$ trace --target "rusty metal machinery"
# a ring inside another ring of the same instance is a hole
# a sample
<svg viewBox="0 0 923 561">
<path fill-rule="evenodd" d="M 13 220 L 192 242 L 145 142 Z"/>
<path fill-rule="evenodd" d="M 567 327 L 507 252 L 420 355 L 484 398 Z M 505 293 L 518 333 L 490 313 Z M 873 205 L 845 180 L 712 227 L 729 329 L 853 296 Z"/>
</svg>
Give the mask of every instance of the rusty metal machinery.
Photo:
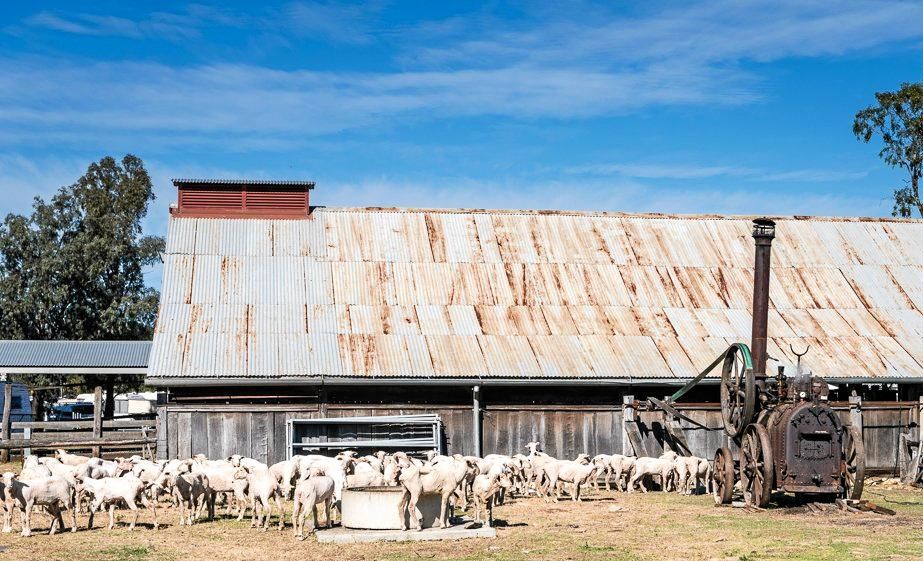
<svg viewBox="0 0 923 561">
<path fill-rule="evenodd" d="M 739 450 L 736 458 L 728 447 L 722 447 L 715 453 L 713 475 L 714 498 L 719 505 L 731 502 L 736 483 L 740 482 L 745 502 L 751 506 L 766 507 L 774 490 L 804 495 L 859 499 L 862 495 L 865 466 L 865 453 L 861 433 L 854 427 L 844 424 L 827 401 L 828 385 L 822 378 L 803 372 L 799 363 L 795 377 L 787 377 L 781 366 L 776 376 L 766 375 L 770 256 L 771 243 L 774 236 L 774 223 L 766 218 L 753 221 L 756 255 L 754 275 L 753 354 L 743 342 L 732 345 L 701 373 L 666 400 L 649 399 L 649 406 L 702 427 L 699 423 L 685 416 L 674 407 L 675 402 L 718 366 L 723 365 L 720 388 L 723 429 Z"/>
</svg>

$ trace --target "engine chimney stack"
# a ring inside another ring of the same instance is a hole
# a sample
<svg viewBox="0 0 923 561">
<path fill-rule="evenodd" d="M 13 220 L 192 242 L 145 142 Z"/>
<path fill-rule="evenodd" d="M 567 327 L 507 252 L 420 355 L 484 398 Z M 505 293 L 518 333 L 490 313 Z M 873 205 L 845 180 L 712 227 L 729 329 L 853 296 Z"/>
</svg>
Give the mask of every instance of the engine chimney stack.
<svg viewBox="0 0 923 561">
<path fill-rule="evenodd" d="M 771 245 L 775 235 L 775 222 L 767 218 L 760 218 L 753 221 L 753 230 L 752 235 L 755 241 L 755 252 L 752 336 L 751 346 L 754 374 L 758 375 L 766 375 L 769 291 L 771 256 Z"/>
</svg>

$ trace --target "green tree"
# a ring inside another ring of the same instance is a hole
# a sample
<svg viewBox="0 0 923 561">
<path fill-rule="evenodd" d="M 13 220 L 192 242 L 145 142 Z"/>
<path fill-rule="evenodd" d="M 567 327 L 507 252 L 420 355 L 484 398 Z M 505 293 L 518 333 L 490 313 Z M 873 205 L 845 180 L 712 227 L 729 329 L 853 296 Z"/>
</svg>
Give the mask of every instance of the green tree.
<svg viewBox="0 0 923 561">
<path fill-rule="evenodd" d="M 882 138 L 883 146 L 878 155 L 890 166 L 904 169 L 910 174 L 903 187 L 894 191 L 894 202 L 893 215 L 907 218 L 912 216 L 915 211 L 923 218 L 923 203 L 920 196 L 920 182 L 923 175 L 923 83 L 904 83 L 897 92 L 876 92 L 877 106 L 869 106 L 857 113 L 853 124 L 853 131 L 857 138 L 868 143 L 876 134 Z"/>
<path fill-rule="evenodd" d="M 48 340 L 64 339 L 85 340 L 138 340 L 151 338 L 158 305 L 159 292 L 144 285 L 143 268 L 155 264 L 164 248 L 164 238 L 143 235 L 142 222 L 154 197 L 152 182 L 140 158 L 128 154 L 119 162 L 110 156 L 91 164 L 84 175 L 71 185 L 63 187 L 47 202 L 37 196 L 30 216 L 9 214 L 0 226 L 0 326 L 0 338 Z M 107 414 L 111 416 L 113 405 L 113 386 L 140 384 L 138 378 L 118 380 L 107 377 L 103 383 L 107 386 Z M 47 385 L 61 382 L 57 377 L 30 378 L 32 384 Z M 91 386 L 102 381 L 78 378 L 66 381 Z"/>
</svg>

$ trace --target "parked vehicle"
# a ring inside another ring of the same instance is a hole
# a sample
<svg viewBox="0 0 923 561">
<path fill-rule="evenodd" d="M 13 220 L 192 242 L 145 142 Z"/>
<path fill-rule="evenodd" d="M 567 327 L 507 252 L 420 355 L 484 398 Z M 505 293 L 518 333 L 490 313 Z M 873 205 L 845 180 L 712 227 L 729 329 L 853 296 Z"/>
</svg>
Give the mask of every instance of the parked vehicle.
<svg viewBox="0 0 923 561">
<path fill-rule="evenodd" d="M 33 421 L 33 415 L 29 393 L 27 388 L 24 384 L 12 383 L 12 397 L 11 422 Z M 4 393 L 0 391 L 0 411 L 5 407 L 4 398 Z"/>
</svg>

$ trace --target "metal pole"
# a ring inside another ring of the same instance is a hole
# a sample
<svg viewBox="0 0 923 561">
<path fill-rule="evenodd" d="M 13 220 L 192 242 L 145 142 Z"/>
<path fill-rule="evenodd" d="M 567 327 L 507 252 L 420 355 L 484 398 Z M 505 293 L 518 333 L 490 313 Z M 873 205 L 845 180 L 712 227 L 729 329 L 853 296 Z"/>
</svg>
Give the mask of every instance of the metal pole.
<svg viewBox="0 0 923 561">
<path fill-rule="evenodd" d="M 753 237 L 755 241 L 755 251 L 752 336 L 751 348 L 754 374 L 759 375 L 766 375 L 769 290 L 771 258 L 771 246 L 775 233 L 775 224 L 772 220 L 765 218 L 753 220 Z"/>
<path fill-rule="evenodd" d="M 482 422 L 480 396 L 480 386 L 475 385 L 472 389 L 472 393 L 473 401 L 472 405 L 473 421 L 474 447 L 474 455 L 481 457 L 482 455 Z"/>
<path fill-rule="evenodd" d="M 11 436 L 11 420 L 12 398 L 12 385 L 9 381 L 4 384 L 4 400 L 2 416 L 2 425 L 0 425 L 0 438 L 5 441 L 9 440 Z M 0 462 L 4 463 L 9 462 L 10 456 L 10 451 L 5 449 L 0 452 Z"/>
</svg>

